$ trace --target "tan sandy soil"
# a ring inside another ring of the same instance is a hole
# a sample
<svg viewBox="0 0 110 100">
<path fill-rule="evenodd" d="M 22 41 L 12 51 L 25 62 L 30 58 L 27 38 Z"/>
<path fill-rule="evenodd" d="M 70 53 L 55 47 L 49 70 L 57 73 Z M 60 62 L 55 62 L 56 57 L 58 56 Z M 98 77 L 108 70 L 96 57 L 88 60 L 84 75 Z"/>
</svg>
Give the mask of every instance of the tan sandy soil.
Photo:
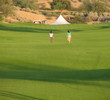
<svg viewBox="0 0 110 100">
<path fill-rule="evenodd" d="M 38 2 L 37 2 L 39 6 L 39 8 L 43 8 L 42 7 L 50 9 L 51 8 L 50 3 L 54 0 L 38 0 Z"/>
<path fill-rule="evenodd" d="M 51 17 L 51 19 L 47 19 L 44 15 L 40 14 L 41 13 L 36 14 L 29 12 L 28 12 L 17 10 L 16 13 L 17 15 L 28 20 L 32 21 L 32 22 L 36 20 L 46 20 L 46 24 L 49 24 L 53 22 L 56 18 L 55 17 Z"/>
<path fill-rule="evenodd" d="M 34 21 L 35 20 L 45 20 L 46 18 L 44 15 L 31 13 L 32 12 L 28 12 L 17 10 L 16 13 L 18 15 L 21 17 L 26 18 L 28 20 Z"/>
<path fill-rule="evenodd" d="M 16 19 L 14 18 L 8 16 L 8 18 L 7 16 L 3 22 L 4 23 L 16 22 L 20 22 Z"/>
<path fill-rule="evenodd" d="M 70 0 L 71 2 L 72 7 L 77 8 L 81 6 L 82 4 L 82 2 L 76 1 L 74 3 L 74 0 Z"/>
</svg>

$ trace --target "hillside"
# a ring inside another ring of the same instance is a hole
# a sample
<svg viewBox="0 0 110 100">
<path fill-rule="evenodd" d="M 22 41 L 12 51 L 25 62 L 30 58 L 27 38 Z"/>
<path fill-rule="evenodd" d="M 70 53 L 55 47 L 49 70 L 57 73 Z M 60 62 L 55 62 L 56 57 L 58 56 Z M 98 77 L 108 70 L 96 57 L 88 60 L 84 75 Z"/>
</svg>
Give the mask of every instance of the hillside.
<svg viewBox="0 0 110 100">
<path fill-rule="evenodd" d="M 37 0 L 36 3 L 37 1 L 38 9 L 36 10 L 32 10 L 28 8 L 22 8 L 16 7 L 15 14 L 14 16 L 5 18 L 5 22 L 10 22 L 8 23 L 15 22 L 32 22 L 38 20 L 36 21 L 42 20 L 46 20 L 46 24 L 49 24 L 53 22 L 58 16 L 60 14 L 59 11 L 55 10 L 51 10 L 50 2 L 51 3 L 54 1 L 52 0 Z M 97 13 L 91 13 L 87 15 L 90 17 L 96 16 L 94 17 L 96 18 L 90 18 L 93 20 L 89 22 L 92 23 L 90 22 L 94 23 L 94 21 L 96 21 L 95 23 L 99 22 L 98 18 L 99 19 L 102 19 L 100 20 L 105 22 L 106 19 L 107 21 L 110 20 L 110 14 L 103 14 L 99 16 L 98 15 Z M 81 15 L 83 18 L 84 13 L 75 13 L 73 12 L 77 10 L 71 11 L 63 10 L 64 13 L 62 13 L 65 18 L 65 15 L 68 20 L 70 17 L 74 18 L 72 17 L 79 15 L 77 16 Z M 79 8 L 83 3 L 83 1 L 79 0 L 70 0 L 71 4 L 73 8 Z M 100 0 L 103 2 L 104 2 L 104 0 Z M 107 3 L 109 4 L 110 2 L 108 1 Z M 104 17 L 104 20 L 103 19 L 102 17 Z"/>
<path fill-rule="evenodd" d="M 37 0 L 38 6 L 40 8 L 46 8 L 51 9 L 50 3 L 54 0 Z"/>
<path fill-rule="evenodd" d="M 42 9 L 51 9 L 50 3 L 54 1 L 52 0 L 37 0 L 37 1 L 40 9 L 44 8 Z M 71 4 L 72 7 L 76 8 L 80 7 L 83 3 L 85 1 L 81 0 L 70 0 Z M 99 0 L 102 2 L 107 3 L 105 4 L 110 5 L 110 0 Z M 91 0 L 91 1 L 92 1 L 93 0 Z"/>
<path fill-rule="evenodd" d="M 8 17 L 10 16 L 6 17 L 6 18 L 4 22 L 9 22 L 9 23 L 13 22 L 11 23 L 16 22 L 32 22 L 37 21 L 46 20 L 46 24 L 49 24 L 53 22 L 56 18 L 57 17 L 51 17 L 50 21 L 47 16 L 44 15 L 38 11 L 26 11 L 22 9 L 18 8 L 15 10 L 15 12 L 14 16 Z M 35 14 L 35 12 L 36 12 L 36 13 Z"/>
<path fill-rule="evenodd" d="M 49 19 L 45 16 L 40 13 L 35 13 L 37 14 L 27 11 L 29 12 L 25 11 L 19 9 L 21 8 L 17 8 L 16 12 L 15 10 L 15 15 L 18 17 L 14 18 L 16 17 L 7 17 L 5 21 L 8 22 L 19 22 L 20 20 L 20 22 L 24 21 L 22 22 L 27 21 L 33 22 L 35 20 L 47 20 L 46 23 L 47 24 L 49 24 L 53 22 L 56 18 L 57 17 L 51 17 L 51 19 Z M 37 2 L 39 10 L 42 9 L 51 9 L 50 3 L 54 1 L 52 0 L 37 0 Z M 82 3 L 78 1 L 70 0 L 71 4 L 75 7 L 78 8 Z"/>
<path fill-rule="evenodd" d="M 38 6 L 41 10 L 42 8 L 45 9 L 51 9 L 50 3 L 54 1 L 52 0 L 37 0 L 37 2 L 39 6 Z M 83 3 L 78 0 L 70 0 L 72 7 L 77 8 Z"/>
</svg>

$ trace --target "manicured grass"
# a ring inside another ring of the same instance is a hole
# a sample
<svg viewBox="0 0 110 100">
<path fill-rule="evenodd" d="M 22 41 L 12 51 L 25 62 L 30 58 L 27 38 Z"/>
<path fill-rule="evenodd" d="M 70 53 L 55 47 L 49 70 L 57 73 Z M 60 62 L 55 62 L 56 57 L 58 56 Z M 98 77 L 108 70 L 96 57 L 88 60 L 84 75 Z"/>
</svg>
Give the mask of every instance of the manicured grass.
<svg viewBox="0 0 110 100">
<path fill-rule="evenodd" d="M 62 25 L 55 26 L 49 25 L 38 25 L 31 23 L 18 23 L 6 24 L 0 23 L 0 100 L 110 100 L 110 42 L 110 23 L 97 24 L 89 25 L 84 24 Z M 66 40 L 66 34 L 67 30 L 70 30 L 72 34 L 72 42 L 69 44 Z M 54 35 L 54 43 L 50 43 L 49 36 L 49 31 L 53 29 Z"/>
</svg>

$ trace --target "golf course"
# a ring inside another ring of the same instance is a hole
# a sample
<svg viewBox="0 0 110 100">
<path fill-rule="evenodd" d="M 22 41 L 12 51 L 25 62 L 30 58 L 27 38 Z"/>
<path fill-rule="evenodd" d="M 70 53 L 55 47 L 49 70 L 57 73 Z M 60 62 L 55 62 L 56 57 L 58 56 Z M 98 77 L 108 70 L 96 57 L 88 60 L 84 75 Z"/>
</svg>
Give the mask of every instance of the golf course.
<svg viewBox="0 0 110 100">
<path fill-rule="evenodd" d="M 106 23 L 92 24 L 79 24 L 57 25 L 48 25 L 29 23 L 10 23 L 8 24 L 4 23 L 0 23 L 0 100 L 110 100 L 110 22 Z M 72 35 L 72 39 L 71 43 L 68 43 L 66 38 L 68 29 Z M 52 29 L 54 35 L 54 39 L 53 43 L 50 42 L 49 33 Z"/>
</svg>

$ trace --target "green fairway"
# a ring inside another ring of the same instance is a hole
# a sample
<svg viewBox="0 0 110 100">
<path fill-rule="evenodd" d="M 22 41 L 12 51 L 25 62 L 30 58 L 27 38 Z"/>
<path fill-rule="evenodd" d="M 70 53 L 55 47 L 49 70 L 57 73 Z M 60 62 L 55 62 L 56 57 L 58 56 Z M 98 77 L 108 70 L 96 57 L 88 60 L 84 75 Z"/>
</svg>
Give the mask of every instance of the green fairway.
<svg viewBox="0 0 110 100">
<path fill-rule="evenodd" d="M 59 25 L 39 25 L 31 23 L 16 23 L 6 24 L 0 23 L 0 100 L 110 100 L 110 23 L 96 24 L 91 25 L 83 24 Z M 72 34 L 72 42 L 69 44 L 66 40 L 66 36 L 67 30 L 70 30 Z M 49 35 L 49 31 L 53 29 L 54 37 L 54 42 L 50 44 Z"/>
</svg>

